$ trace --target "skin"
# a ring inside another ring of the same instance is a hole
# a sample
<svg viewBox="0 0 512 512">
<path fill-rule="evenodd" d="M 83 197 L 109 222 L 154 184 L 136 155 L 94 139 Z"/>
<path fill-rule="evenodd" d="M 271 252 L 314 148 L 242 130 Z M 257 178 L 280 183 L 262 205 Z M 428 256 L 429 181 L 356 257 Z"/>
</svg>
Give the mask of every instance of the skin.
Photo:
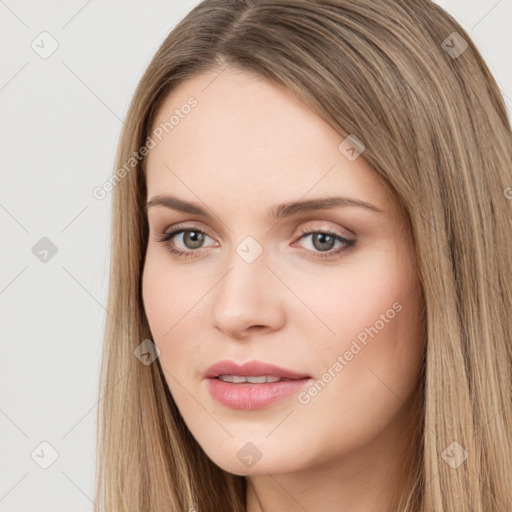
<svg viewBox="0 0 512 512">
<path fill-rule="evenodd" d="M 401 482 L 404 465 L 412 456 L 406 443 L 408 428 L 418 423 L 419 413 L 410 404 L 418 389 L 423 349 L 421 318 L 423 305 L 410 235 L 386 191 L 362 155 L 351 162 L 337 147 L 345 139 L 285 89 L 267 83 L 260 78 L 231 68 L 221 74 L 207 73 L 184 82 L 167 97 L 154 119 L 154 128 L 194 96 L 199 103 L 147 156 L 147 200 L 168 193 L 208 209 L 211 216 L 206 218 L 161 206 L 148 207 L 149 239 L 143 275 L 143 303 L 169 389 L 190 431 L 213 462 L 225 470 L 248 478 L 247 511 L 306 511 L 383 512 L 392 502 L 392 489 Z M 335 376 L 307 404 L 299 403 L 298 393 L 260 410 L 230 409 L 213 399 L 201 374 L 212 364 L 222 359 L 267 361 L 320 379 L 329 367 Z M 340 195 L 371 203 L 383 211 L 379 213 L 359 207 L 337 207 L 294 215 L 277 222 L 265 217 L 268 209 L 284 202 Z M 203 246 L 180 234 L 166 243 L 194 254 L 189 258 L 178 258 L 157 238 L 182 222 L 187 229 L 205 231 Z M 339 355 L 343 356 L 360 333 L 375 325 L 383 326 L 340 371 L 332 371 Z M 334 254 L 343 244 L 314 243 L 315 234 L 302 237 L 301 228 L 317 232 L 331 231 L 357 242 L 351 251 Z M 256 239 L 264 252 L 250 265 L 235 250 L 248 235 Z M 245 467 L 236 454 L 247 442 L 253 443 L 263 455 L 252 467 Z M 402 308 L 389 320 L 394 305 Z M 317 257 L 328 251 L 333 255 L 323 260 Z M 389 321 L 376 324 L 384 315 Z"/>
</svg>

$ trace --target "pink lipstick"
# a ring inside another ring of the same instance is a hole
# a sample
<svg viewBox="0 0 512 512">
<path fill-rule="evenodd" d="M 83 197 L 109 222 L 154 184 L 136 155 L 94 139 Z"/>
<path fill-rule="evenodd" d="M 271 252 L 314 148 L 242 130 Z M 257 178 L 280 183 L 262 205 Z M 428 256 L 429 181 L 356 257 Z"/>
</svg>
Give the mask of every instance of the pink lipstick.
<svg viewBox="0 0 512 512">
<path fill-rule="evenodd" d="M 271 364 L 260 361 L 251 361 L 241 365 L 228 360 L 223 360 L 213 365 L 205 372 L 204 377 L 207 381 L 210 393 L 217 401 L 230 408 L 251 410 L 258 409 L 271 405 L 281 399 L 298 392 L 312 382 L 311 376 L 293 371 Z"/>
</svg>

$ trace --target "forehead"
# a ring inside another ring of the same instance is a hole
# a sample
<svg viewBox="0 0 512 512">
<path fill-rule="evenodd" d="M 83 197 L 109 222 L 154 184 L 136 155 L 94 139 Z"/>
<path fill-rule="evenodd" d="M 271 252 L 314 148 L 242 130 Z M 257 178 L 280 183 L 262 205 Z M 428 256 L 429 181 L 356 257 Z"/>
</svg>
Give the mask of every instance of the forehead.
<svg viewBox="0 0 512 512">
<path fill-rule="evenodd" d="M 148 154 L 146 166 L 148 197 L 164 193 L 179 192 L 188 199 L 196 201 L 198 197 L 222 200 L 229 193 L 232 200 L 238 196 L 241 202 L 254 200 L 267 205 L 300 198 L 307 194 L 311 196 L 341 194 L 355 197 L 385 207 L 387 200 L 386 192 L 371 168 L 361 156 L 352 162 L 338 149 L 344 138 L 288 90 L 270 83 L 255 75 L 228 68 L 223 72 L 209 72 L 184 81 L 165 98 L 154 119 L 151 132 L 160 129 L 160 139 L 153 137 L 156 145 Z"/>
</svg>

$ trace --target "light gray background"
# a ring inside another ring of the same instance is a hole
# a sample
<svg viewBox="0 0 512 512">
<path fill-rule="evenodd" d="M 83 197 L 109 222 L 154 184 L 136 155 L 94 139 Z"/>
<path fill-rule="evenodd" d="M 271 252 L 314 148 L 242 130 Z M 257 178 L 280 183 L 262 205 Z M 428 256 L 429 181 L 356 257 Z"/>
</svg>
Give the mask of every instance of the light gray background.
<svg viewBox="0 0 512 512">
<path fill-rule="evenodd" d="M 109 246 L 110 194 L 102 202 L 92 196 L 93 188 L 103 183 L 114 170 L 114 157 L 122 122 L 136 86 L 151 57 L 170 30 L 198 1 L 187 0 L 115 1 L 83 0 L 42 2 L 17 0 L 0 1 L 1 64 L 0 69 L 0 139 L 2 143 L 2 165 L 0 195 L 1 260 L 0 265 L 1 350 L 0 365 L 0 511 L 93 511 L 95 424 L 97 409 L 97 384 L 106 306 Z M 512 113 L 512 0 L 444 0 L 438 2 L 452 14 L 472 36 L 494 74 Z M 59 43 L 56 51 L 44 60 L 30 45 L 45 30 Z M 31 250 L 45 236 L 57 247 L 57 254 L 42 263 Z M 51 463 L 52 449 L 39 444 L 46 440 L 58 453 L 58 458 L 45 470 L 34 461 Z"/>
</svg>

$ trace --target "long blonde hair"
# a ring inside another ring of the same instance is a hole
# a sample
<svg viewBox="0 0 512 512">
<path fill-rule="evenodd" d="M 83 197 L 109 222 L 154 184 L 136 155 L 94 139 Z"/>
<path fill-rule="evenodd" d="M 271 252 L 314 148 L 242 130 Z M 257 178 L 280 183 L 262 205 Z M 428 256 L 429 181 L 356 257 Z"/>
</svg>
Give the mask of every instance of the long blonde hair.
<svg viewBox="0 0 512 512">
<path fill-rule="evenodd" d="M 166 95 L 182 82 L 205 71 L 222 71 L 227 66 L 253 73 L 294 93 L 344 138 L 353 134 L 366 146 L 362 155 L 397 201 L 410 228 L 414 242 L 424 301 L 424 328 L 426 343 L 422 381 L 421 446 L 413 484 L 401 490 L 400 512 L 509 512 L 512 508 L 512 135 L 505 105 L 496 82 L 469 36 L 451 16 L 430 0 L 203 0 L 169 33 L 141 79 L 130 106 L 117 153 L 116 172 L 107 189 L 113 192 L 111 266 L 100 393 L 96 502 L 106 512 L 155 511 L 245 512 L 246 478 L 223 471 L 208 458 L 188 430 L 167 387 L 158 359 L 151 365 L 142 364 L 133 352 L 143 340 L 152 338 L 141 298 L 141 279 L 148 237 L 144 207 L 146 199 L 145 161 L 138 151 L 147 144 L 154 116 Z M 448 462 L 454 452 L 468 456 L 457 468 Z"/>
</svg>

